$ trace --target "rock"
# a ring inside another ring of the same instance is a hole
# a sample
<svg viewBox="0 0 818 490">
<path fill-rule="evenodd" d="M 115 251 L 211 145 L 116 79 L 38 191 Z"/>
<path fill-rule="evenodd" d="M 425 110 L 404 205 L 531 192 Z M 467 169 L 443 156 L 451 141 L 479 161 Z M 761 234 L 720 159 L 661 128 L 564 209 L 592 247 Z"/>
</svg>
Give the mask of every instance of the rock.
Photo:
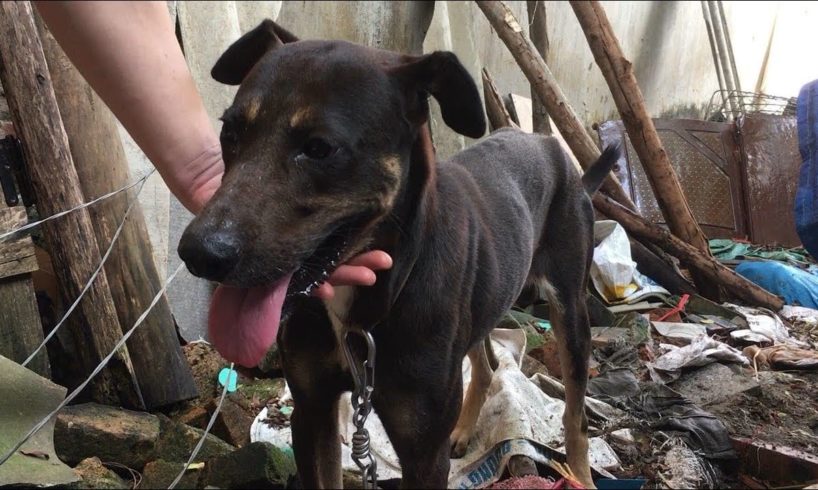
<svg viewBox="0 0 818 490">
<path fill-rule="evenodd" d="M 743 374 L 740 368 L 717 363 L 713 363 L 682 375 L 677 381 L 672 384 L 672 388 L 696 404 L 702 407 L 723 401 L 737 394 L 759 390 L 759 384 L 753 377 Z"/>
<path fill-rule="evenodd" d="M 271 444 L 264 442 L 255 442 L 226 455 L 218 457 L 208 461 L 201 482 L 205 486 L 210 486 L 220 488 L 284 488 L 290 477 L 296 473 L 294 460 L 283 452 Z"/>
<path fill-rule="evenodd" d="M 254 419 L 246 410 L 230 397 L 224 400 L 213 428 L 213 434 L 233 445 L 238 447 L 247 446 L 250 442 L 250 428 Z M 211 410 L 215 410 L 219 401 L 213 400 Z"/>
<path fill-rule="evenodd" d="M 74 468 L 75 472 L 82 478 L 82 481 L 70 485 L 70 488 L 81 489 L 127 489 L 132 488 L 132 485 L 121 478 L 114 472 L 103 465 L 100 459 L 96 457 L 92 457 L 83 460 Z"/>
<path fill-rule="evenodd" d="M 163 460 L 157 460 L 147 463 L 142 473 L 143 479 L 139 487 L 144 489 L 157 488 L 167 488 L 184 468 L 185 462 L 171 462 Z M 196 488 L 200 477 L 202 473 L 200 469 L 188 469 L 188 470 L 177 485 L 177 488 Z"/>
<path fill-rule="evenodd" d="M 156 459 L 156 442 L 159 437 L 160 429 L 159 419 L 151 414 L 127 410 L 91 403 L 66 407 L 57 415 L 54 433 L 54 441 L 57 454 L 60 459 L 70 465 L 75 465 L 87 458 L 95 456 L 106 462 L 115 462 L 140 471 L 147 462 Z"/>
<path fill-rule="evenodd" d="M 204 431 L 174 421 L 163 415 L 159 415 L 160 431 L 160 436 L 156 443 L 156 450 L 157 458 L 173 462 L 186 462 L 194 448 L 201 438 Z M 206 461 L 211 458 L 227 454 L 236 448 L 211 434 L 208 435 L 194 462 Z"/>
<path fill-rule="evenodd" d="M 180 423 L 193 427 L 204 429 L 209 421 L 209 412 L 200 406 L 193 406 L 185 410 L 175 417 L 175 420 Z"/>
<path fill-rule="evenodd" d="M 547 375 L 549 374 L 547 367 L 542 363 L 533 357 L 529 355 L 525 355 L 522 361 L 521 370 L 525 376 L 529 378 L 535 374 L 539 373 Z"/>
<path fill-rule="evenodd" d="M 204 431 L 174 421 L 163 415 L 155 415 L 89 403 L 64 408 L 58 415 L 54 435 L 56 452 L 60 459 L 69 464 L 76 464 L 84 459 L 95 456 L 103 461 L 118 463 L 140 472 L 148 462 L 159 459 L 177 462 L 186 462 Z M 234 447 L 210 434 L 205 441 L 197 459 L 201 461 L 231 452 Z"/>
</svg>

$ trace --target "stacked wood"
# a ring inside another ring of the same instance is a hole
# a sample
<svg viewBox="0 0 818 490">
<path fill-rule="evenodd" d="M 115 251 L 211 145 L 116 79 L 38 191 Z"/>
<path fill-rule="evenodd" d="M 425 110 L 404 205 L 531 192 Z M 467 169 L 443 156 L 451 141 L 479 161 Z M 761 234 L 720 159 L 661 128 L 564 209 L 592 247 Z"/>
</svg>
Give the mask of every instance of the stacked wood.
<svg viewBox="0 0 818 490">
<path fill-rule="evenodd" d="M 81 205 L 84 200 L 53 90 L 49 73 L 34 22 L 30 2 L 1 2 L 0 7 L 0 74 L 16 131 L 21 140 L 27 163 L 26 168 L 36 195 L 39 213 L 45 216 Z M 42 225 L 63 293 L 68 304 L 78 297 L 86 281 L 90 278 L 100 261 L 100 253 L 87 209 L 83 209 Z M 88 373 L 110 352 L 122 334 L 105 272 L 101 271 L 72 317 L 68 327 L 76 344 L 82 346 L 79 359 L 83 372 Z M 135 378 L 129 352 L 123 347 L 90 385 L 92 398 L 100 402 L 135 407 L 144 406 Z"/>
<path fill-rule="evenodd" d="M 655 244 L 684 262 L 696 273 L 710 281 L 713 285 L 721 286 L 734 297 L 755 305 L 762 306 L 777 311 L 783 306 L 783 301 L 724 266 L 711 256 L 660 227 L 647 221 L 633 210 L 633 206 L 622 205 L 618 195 L 609 197 L 598 192 L 592 201 L 598 211 L 621 224 L 630 235 Z M 512 12 L 502 1 L 476 1 L 490 23 L 516 59 L 522 70 L 545 104 L 554 123 L 559 129 L 567 143 L 585 168 L 594 161 L 585 161 L 594 153 L 589 150 L 589 144 L 599 151 L 590 139 L 578 118 L 568 103 L 556 81 L 539 55 L 523 33 Z M 607 192 L 611 189 L 603 187 L 603 191 Z"/>
<path fill-rule="evenodd" d="M 123 187 L 131 181 L 126 158 L 113 114 L 93 91 L 62 50 L 41 19 L 36 15 L 36 21 L 62 119 L 84 196 L 99 196 Z M 185 400 L 196 396 L 196 388 L 188 365 L 183 355 L 167 298 L 163 296 L 127 343 L 132 359 L 134 370 L 145 405 L 149 409 Z M 153 260 L 151 244 L 140 206 L 135 202 L 104 267 L 121 327 L 128 330 L 148 307 L 162 284 Z M 114 233 L 132 201 L 136 199 L 135 191 L 117 195 L 88 209 L 98 243 L 104 246 L 112 242 Z"/>
<path fill-rule="evenodd" d="M 0 240 L 0 355 L 19 363 L 23 363 L 42 341 L 44 336 L 36 300 L 31 274 L 38 269 L 34 247 L 31 238 L 25 235 L 17 236 L 12 235 L 5 240 Z M 27 223 L 27 215 L 24 206 L 6 207 L 3 192 L 0 190 L 0 235 L 19 228 Z M 48 358 L 44 350 L 28 364 L 29 369 L 45 377 L 50 377 Z"/>
</svg>

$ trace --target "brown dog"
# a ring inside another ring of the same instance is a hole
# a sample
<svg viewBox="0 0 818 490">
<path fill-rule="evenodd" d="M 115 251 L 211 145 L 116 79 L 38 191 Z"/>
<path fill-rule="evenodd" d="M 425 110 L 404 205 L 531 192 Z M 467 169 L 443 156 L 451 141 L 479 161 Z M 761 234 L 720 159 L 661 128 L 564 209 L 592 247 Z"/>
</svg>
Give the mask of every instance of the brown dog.
<svg viewBox="0 0 818 490">
<path fill-rule="evenodd" d="M 485 132 L 483 107 L 474 81 L 451 52 L 408 56 L 337 41 L 302 41 L 268 20 L 230 46 L 211 71 L 216 80 L 240 86 L 233 105 L 223 115 L 222 142 L 226 171 L 221 188 L 185 232 L 178 251 L 193 273 L 222 283 L 212 302 L 210 337 L 226 358 L 253 366 L 277 337 L 295 408 L 292 417 L 293 444 L 300 478 L 305 487 L 341 487 L 341 473 L 337 413 L 339 396 L 354 387 L 339 342 L 348 330 L 367 329 L 374 335 L 377 352 L 373 403 L 401 461 L 404 488 L 445 487 L 452 443 L 458 453 L 465 449 L 486 394 L 490 373 L 484 353 L 484 339 L 527 285 L 549 297 L 566 390 L 565 431 L 569 465 L 585 485 L 591 486 L 584 400 L 590 343 L 585 294 L 592 248 L 593 211 L 582 181 L 555 139 L 503 129 L 445 162 L 436 162 L 427 124 L 428 94 L 438 99 L 445 123 L 460 133 L 477 139 Z M 330 302 L 295 294 L 324 279 L 335 264 L 370 248 L 385 250 L 394 258 L 393 269 L 379 274 L 376 286 L 366 288 L 341 288 Z M 591 193 L 616 159 L 618 150 L 606 151 L 585 183 Z M 461 362 L 468 352 L 476 369 L 462 410 Z M 285 299 L 291 314 L 279 332 L 278 325 Z"/>
</svg>

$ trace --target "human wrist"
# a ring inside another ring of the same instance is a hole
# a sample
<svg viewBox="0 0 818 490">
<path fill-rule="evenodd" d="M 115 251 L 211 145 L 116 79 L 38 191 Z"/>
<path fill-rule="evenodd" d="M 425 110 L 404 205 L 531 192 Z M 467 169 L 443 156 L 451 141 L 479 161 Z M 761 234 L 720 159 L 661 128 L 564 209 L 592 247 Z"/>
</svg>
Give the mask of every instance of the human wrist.
<svg viewBox="0 0 818 490">
<path fill-rule="evenodd" d="M 182 154 L 163 156 L 155 163 L 171 191 L 188 210 L 195 214 L 199 212 L 219 187 L 224 168 L 220 146 L 218 142 L 208 142 L 203 145 L 201 150 L 191 156 Z"/>
</svg>

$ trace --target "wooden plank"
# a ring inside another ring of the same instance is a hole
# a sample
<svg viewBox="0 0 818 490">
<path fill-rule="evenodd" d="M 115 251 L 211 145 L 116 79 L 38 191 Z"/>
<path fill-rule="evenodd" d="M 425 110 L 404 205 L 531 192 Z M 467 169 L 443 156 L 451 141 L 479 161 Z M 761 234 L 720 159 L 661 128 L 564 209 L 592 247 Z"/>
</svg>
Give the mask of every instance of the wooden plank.
<svg viewBox="0 0 818 490">
<path fill-rule="evenodd" d="M 126 159 L 113 115 L 72 64 L 39 17 L 37 23 L 58 104 L 82 190 L 85 196 L 102 195 L 127 185 L 131 180 Z M 193 398 L 197 393 L 190 368 L 182 353 L 167 298 L 163 296 L 127 343 L 136 377 L 146 408 L 150 409 Z M 124 331 L 130 328 L 148 307 L 162 284 L 154 265 L 149 237 L 140 206 L 136 202 L 123 226 L 122 231 L 104 267 L 120 324 Z M 129 191 L 88 208 L 98 243 L 104 246 L 110 244 L 131 200 L 135 199 L 135 191 Z"/>
<path fill-rule="evenodd" d="M 30 236 L 26 235 L 16 237 L 12 236 L 0 243 L 0 279 L 31 272 L 38 269 L 33 243 Z M 10 208 L 0 208 L 0 234 L 20 227 L 27 223 L 27 217 L 25 208 L 21 206 L 17 206 Z"/>
<path fill-rule="evenodd" d="M 0 7 L 0 74 L 15 128 L 21 140 L 27 163 L 26 169 L 32 183 L 41 215 L 46 216 L 81 205 L 84 201 L 51 83 L 50 77 L 32 15 L 30 2 L 1 2 Z M 61 290 L 68 303 L 78 297 L 84 285 L 99 263 L 100 254 L 87 209 L 83 209 L 44 224 L 43 229 L 60 282 Z M 90 373 L 112 349 L 122 335 L 104 270 L 88 290 L 67 326 L 79 348 L 79 363 L 83 373 Z M 90 384 L 90 395 L 96 401 L 133 407 L 144 406 L 138 389 L 127 347 L 118 350 L 109 364 Z"/>
<path fill-rule="evenodd" d="M 34 247 L 30 236 L 23 235 L 16 237 L 10 237 L 5 241 L 0 241 L 0 354 L 18 363 L 23 363 L 42 341 L 44 335 L 30 272 L 38 270 Z M 0 233 L 4 233 L 20 227 L 27 222 L 26 210 L 22 206 L 6 207 L 3 193 L 0 189 Z M 47 354 L 44 350 L 29 363 L 28 368 L 45 377 L 50 377 L 50 368 Z"/>
</svg>

